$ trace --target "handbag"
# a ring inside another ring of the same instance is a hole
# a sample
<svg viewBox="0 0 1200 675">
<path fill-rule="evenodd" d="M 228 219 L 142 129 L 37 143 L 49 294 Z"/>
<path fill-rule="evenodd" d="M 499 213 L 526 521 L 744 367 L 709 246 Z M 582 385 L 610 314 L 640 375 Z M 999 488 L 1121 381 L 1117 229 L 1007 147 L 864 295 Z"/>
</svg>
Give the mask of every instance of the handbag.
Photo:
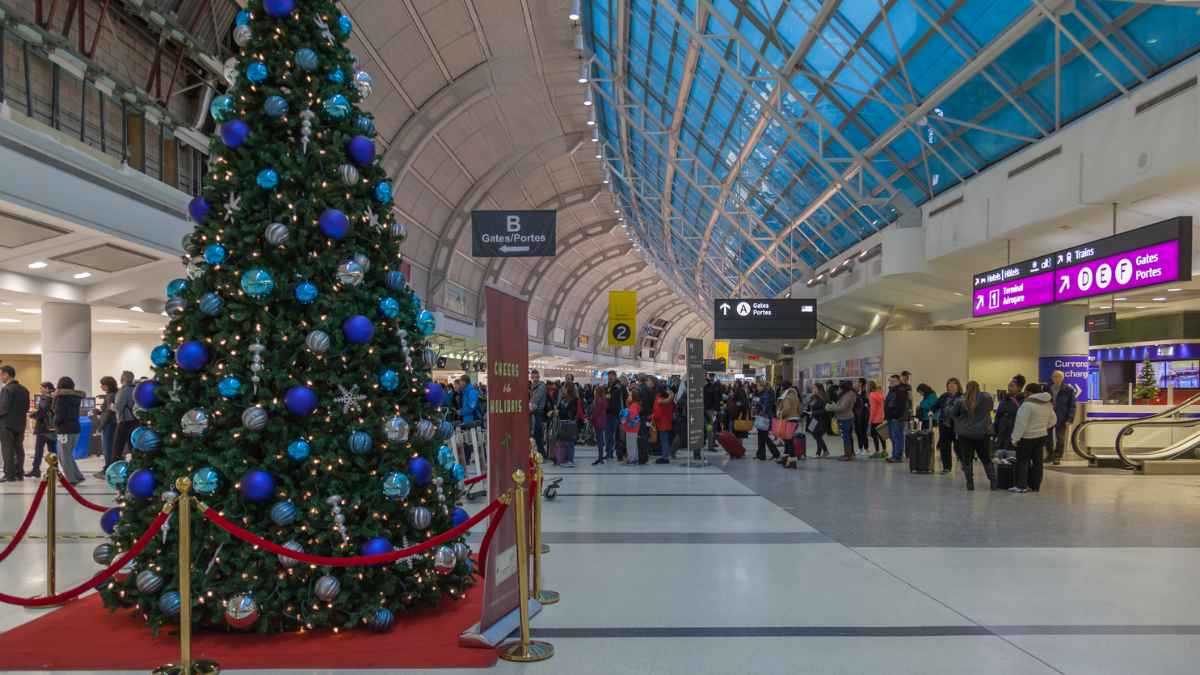
<svg viewBox="0 0 1200 675">
<path fill-rule="evenodd" d="M 649 437 L 649 441 L 652 445 L 658 443 L 658 432 L 657 428 L 652 426 L 650 429 Z"/>
<path fill-rule="evenodd" d="M 768 417 L 761 415 L 755 417 L 754 422 L 754 428 L 758 431 L 768 431 L 771 427 L 771 421 Z"/>
<path fill-rule="evenodd" d="M 790 440 L 794 437 L 797 425 L 795 421 L 775 419 L 772 425 L 772 433 L 781 440 L 786 441 Z"/>
<path fill-rule="evenodd" d="M 753 429 L 753 422 L 747 418 L 739 418 L 734 420 L 733 427 L 735 432 L 747 433 Z"/>
<path fill-rule="evenodd" d="M 815 434 L 819 431 L 821 427 L 821 423 L 818 417 L 814 416 L 810 416 L 806 427 L 807 431 L 811 433 Z"/>
</svg>

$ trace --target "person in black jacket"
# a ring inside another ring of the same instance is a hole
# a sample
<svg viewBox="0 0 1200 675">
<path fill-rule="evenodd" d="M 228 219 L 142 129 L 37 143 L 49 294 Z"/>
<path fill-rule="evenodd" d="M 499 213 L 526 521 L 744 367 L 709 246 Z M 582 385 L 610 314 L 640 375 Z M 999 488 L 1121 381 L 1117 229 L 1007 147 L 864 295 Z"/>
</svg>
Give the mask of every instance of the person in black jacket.
<svg viewBox="0 0 1200 675">
<path fill-rule="evenodd" d="M 16 371 L 11 365 L 0 366 L 0 413 L 0 451 L 3 457 L 3 476 L 0 481 L 23 481 L 23 463 L 24 459 L 23 442 L 30 402 L 29 390 L 15 379 Z"/>
<path fill-rule="evenodd" d="M 1051 376 L 1051 384 L 1043 389 L 1051 394 L 1053 407 L 1056 417 L 1056 422 L 1053 433 L 1048 437 L 1046 462 L 1055 465 L 1059 465 L 1065 450 L 1068 428 L 1074 421 L 1076 414 L 1076 395 L 1073 387 L 1065 383 L 1065 374 L 1060 370 L 1055 370 Z"/>
<path fill-rule="evenodd" d="M 705 432 L 706 446 L 710 451 L 715 449 L 715 437 L 719 430 L 718 423 L 719 413 L 722 406 L 722 397 L 721 386 L 713 374 L 709 372 L 703 391 L 703 403 L 705 418 L 707 422 Z"/>
<path fill-rule="evenodd" d="M 617 456 L 617 437 L 619 432 L 620 414 L 624 406 L 624 402 L 627 397 L 627 391 L 625 387 L 620 381 L 615 370 L 608 370 L 607 375 L 607 383 L 596 390 L 593 405 L 605 406 L 605 427 L 597 432 L 600 439 L 598 443 L 599 458 L 612 460 Z"/>
<path fill-rule="evenodd" d="M 1007 395 L 1002 398 L 997 408 L 994 422 L 995 444 L 997 450 L 1003 450 L 1016 451 L 1011 442 L 1011 437 L 1017 412 L 1024 399 L 1022 392 L 1023 386 L 1021 382 L 1025 379 L 1019 375 L 1008 383 Z"/>
<path fill-rule="evenodd" d="M 892 456 L 886 459 L 888 463 L 897 463 L 903 461 L 904 457 L 906 428 L 912 416 L 911 389 L 909 385 L 902 383 L 900 376 L 892 374 L 889 378 L 889 390 L 885 400 L 884 411 L 890 438 L 892 442 Z"/>
<path fill-rule="evenodd" d="M 66 480 L 73 485 L 81 482 L 85 479 L 74 460 L 74 449 L 81 431 L 81 426 L 79 421 L 80 409 L 85 393 L 74 389 L 75 384 L 72 378 L 63 376 L 58 382 L 57 390 L 54 394 L 52 407 L 55 428 L 61 450 L 58 454 L 59 464 Z"/>
<path fill-rule="evenodd" d="M 650 375 L 645 375 L 638 390 L 639 404 L 642 412 L 641 417 L 642 423 L 639 435 L 638 464 L 646 464 L 649 460 L 649 454 L 652 448 L 650 441 L 651 429 L 653 425 L 652 414 L 657 397 L 658 389 L 656 378 Z M 641 452 L 644 446 L 646 452 Z"/>
<path fill-rule="evenodd" d="M 29 415 L 34 421 L 35 449 L 31 471 L 25 474 L 26 477 L 36 478 L 40 477 L 42 460 L 45 452 L 57 453 L 57 439 L 53 428 L 52 405 L 52 399 L 55 389 L 53 383 L 43 382 L 41 386 L 41 394 L 37 401 L 35 411 Z"/>
</svg>

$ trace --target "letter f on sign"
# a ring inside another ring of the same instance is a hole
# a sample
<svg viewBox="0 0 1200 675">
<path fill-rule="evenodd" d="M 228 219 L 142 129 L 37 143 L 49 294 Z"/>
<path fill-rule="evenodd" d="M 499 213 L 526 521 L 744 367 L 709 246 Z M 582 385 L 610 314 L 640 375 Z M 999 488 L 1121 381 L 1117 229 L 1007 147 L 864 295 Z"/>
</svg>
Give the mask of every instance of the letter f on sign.
<svg viewBox="0 0 1200 675">
<path fill-rule="evenodd" d="M 506 218 L 506 228 L 508 233 L 515 233 L 520 231 L 520 216 L 516 215 L 508 215 Z"/>
</svg>

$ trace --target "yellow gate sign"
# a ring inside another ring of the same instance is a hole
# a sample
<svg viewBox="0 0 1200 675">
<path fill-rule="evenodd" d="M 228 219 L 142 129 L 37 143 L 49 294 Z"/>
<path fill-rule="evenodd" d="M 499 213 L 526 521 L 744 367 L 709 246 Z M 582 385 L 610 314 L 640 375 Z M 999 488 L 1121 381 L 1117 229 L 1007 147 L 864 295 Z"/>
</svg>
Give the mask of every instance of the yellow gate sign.
<svg viewBox="0 0 1200 675">
<path fill-rule="evenodd" d="M 724 359 L 727 365 L 729 362 L 729 342 L 724 340 L 719 340 L 714 342 L 714 359 Z"/>
<path fill-rule="evenodd" d="M 636 345 L 637 323 L 637 291 L 609 291 L 609 314 L 607 336 L 607 345 L 612 346 L 632 346 Z"/>
</svg>

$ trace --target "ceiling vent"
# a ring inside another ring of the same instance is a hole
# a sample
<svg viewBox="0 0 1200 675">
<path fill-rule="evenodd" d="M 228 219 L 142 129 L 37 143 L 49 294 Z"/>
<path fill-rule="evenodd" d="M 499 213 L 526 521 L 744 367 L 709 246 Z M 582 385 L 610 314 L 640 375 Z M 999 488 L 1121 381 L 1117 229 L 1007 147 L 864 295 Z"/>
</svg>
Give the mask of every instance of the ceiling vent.
<svg viewBox="0 0 1200 675">
<path fill-rule="evenodd" d="M 1135 116 L 1139 115 L 1164 102 L 1178 95 L 1196 87 L 1198 82 L 1197 76 L 1193 76 L 1187 80 L 1159 94 L 1148 99 L 1135 107 Z"/>
<path fill-rule="evenodd" d="M 1062 146 L 1060 145 L 1020 165 L 1008 172 L 1007 177 L 1011 179 L 1035 167 L 1040 164 L 1062 154 Z"/>
<path fill-rule="evenodd" d="M 103 244 L 97 246 L 53 257 L 53 260 L 64 262 L 103 272 L 110 273 L 127 270 L 157 261 L 157 258 L 129 249 L 109 244 Z"/>
<path fill-rule="evenodd" d="M 71 232 L 65 229 L 51 226 L 12 214 L 0 213 L 0 249 L 14 249 L 55 238 Z"/>
</svg>

